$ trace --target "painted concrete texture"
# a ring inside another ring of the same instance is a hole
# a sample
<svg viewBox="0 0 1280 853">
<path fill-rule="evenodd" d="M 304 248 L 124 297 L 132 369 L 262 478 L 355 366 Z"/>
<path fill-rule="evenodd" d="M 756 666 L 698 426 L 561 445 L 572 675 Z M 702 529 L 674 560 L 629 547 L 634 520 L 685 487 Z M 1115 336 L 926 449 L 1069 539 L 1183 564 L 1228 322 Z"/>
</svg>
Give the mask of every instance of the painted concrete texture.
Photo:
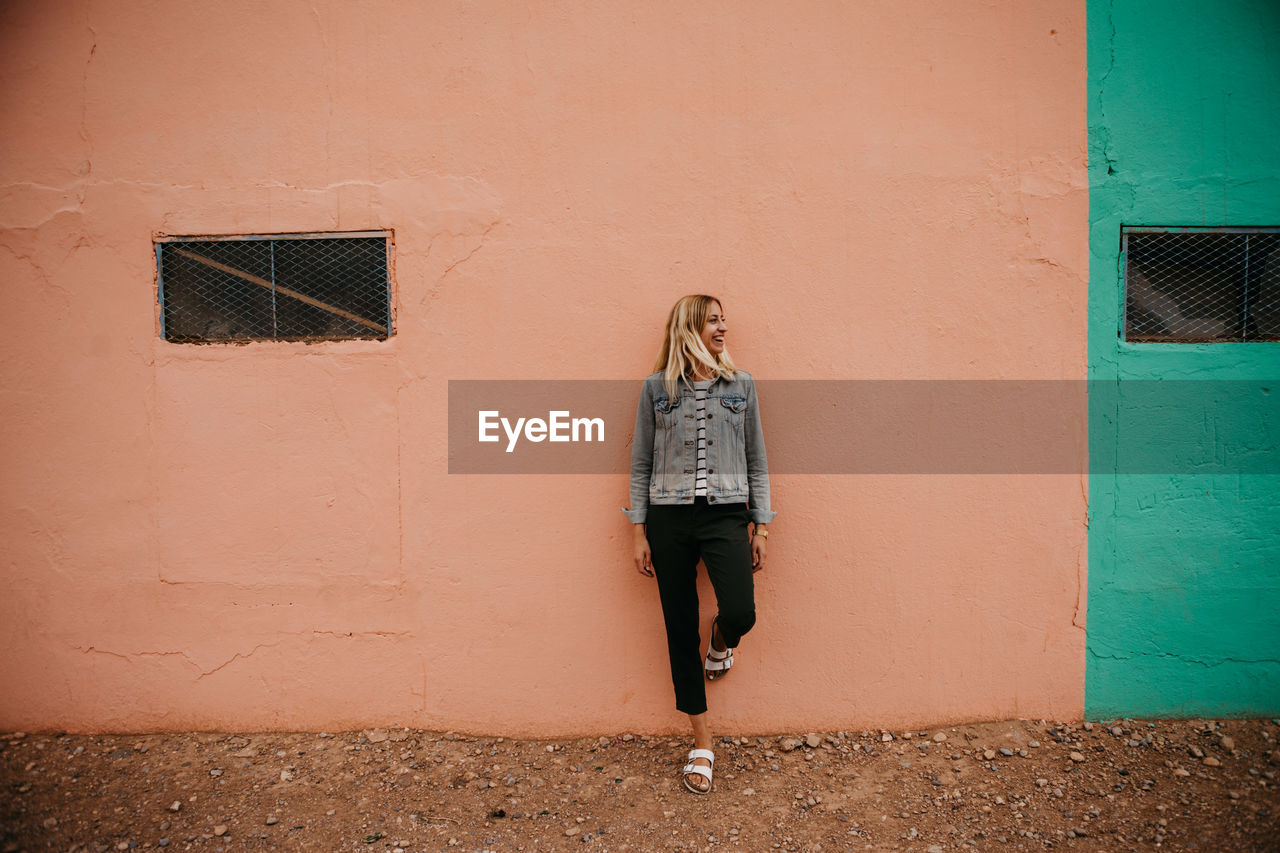
<svg viewBox="0 0 1280 853">
<path fill-rule="evenodd" d="M 723 296 L 735 360 L 759 378 L 1083 378 L 1086 368 L 1087 219 L 1083 3 L 896 4 L 762 3 L 319 3 L 142 4 L 6 4 L 0 19 L 0 278 L 9 297 L 0 517 L 7 594 L 0 605 L 0 727 L 83 730 L 330 728 L 393 724 L 532 735 L 678 729 L 655 587 L 630 568 L 625 476 L 450 476 L 446 459 L 448 379 L 635 378 L 649 372 L 666 310 L 679 294 L 707 291 Z M 737 731 L 895 726 L 978 718 L 1075 718 L 1083 712 L 1086 552 L 1084 476 L 776 476 L 769 567 L 757 578 L 759 623 L 711 704 L 717 725 Z M 158 338 L 153 235 L 282 233 L 393 229 L 394 336 L 384 343 L 173 345 Z"/>
<path fill-rule="evenodd" d="M 1275 141 L 1280 131 L 1280 59 L 1273 48 L 1280 33 L 1280 8 L 1268 0 L 1237 0 L 1216 4 L 1121 0 L 1089 4 L 1090 267 L 1089 373 L 1094 380 L 1270 380 L 1280 376 L 1280 346 L 1274 343 L 1128 344 L 1119 339 L 1121 299 L 1119 257 L 1121 225 L 1280 225 L 1280 176 L 1276 174 Z M 1280 707 L 1280 479 L 1245 473 L 1092 476 L 1090 484 L 1090 579 L 1086 709 L 1090 716 L 1274 715 Z M 1246 441 L 1274 455 L 1280 429 L 1261 393 L 1217 408 L 1199 423 L 1195 435 L 1208 448 Z M 1091 458 L 1151 426 L 1150 416 L 1128 404 L 1121 392 L 1091 408 Z"/>
</svg>

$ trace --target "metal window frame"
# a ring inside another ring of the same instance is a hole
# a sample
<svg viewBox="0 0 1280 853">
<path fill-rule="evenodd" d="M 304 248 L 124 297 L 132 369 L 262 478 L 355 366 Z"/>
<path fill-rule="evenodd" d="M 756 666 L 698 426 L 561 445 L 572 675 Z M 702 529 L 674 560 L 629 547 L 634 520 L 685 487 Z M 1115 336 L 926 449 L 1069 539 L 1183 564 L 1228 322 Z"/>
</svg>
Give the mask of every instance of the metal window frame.
<svg viewBox="0 0 1280 853">
<path fill-rule="evenodd" d="M 1276 343 L 1272 341 L 1231 340 L 1227 341 L 1160 341 L 1132 340 L 1128 338 L 1128 237 L 1133 234 L 1208 233 L 1235 234 L 1280 234 L 1280 226 L 1155 226 L 1151 225 L 1131 226 L 1122 224 L 1120 230 L 1120 250 L 1118 260 L 1118 276 L 1120 281 L 1118 310 L 1119 318 L 1118 336 L 1121 342 L 1137 346 L 1166 345 L 1180 346 L 1195 345 L 1252 343 L 1257 344 Z"/>
<path fill-rule="evenodd" d="M 164 291 L 162 252 L 165 244 L 207 242 L 311 240 L 352 238 L 357 239 L 384 238 L 386 251 L 384 299 L 387 322 L 385 339 L 373 339 L 351 338 L 342 340 L 375 343 L 391 338 L 395 333 L 394 303 L 392 297 L 394 230 L 389 229 L 352 231 L 264 233 L 221 235 L 198 234 L 194 235 L 177 235 L 160 232 L 152 233 L 156 270 L 158 320 L 160 339 L 170 343 L 165 326 Z M 241 339 L 224 341 L 237 344 L 271 342 L 276 343 L 297 343 L 266 338 L 249 341 Z M 215 344 L 225 342 L 216 340 L 200 341 L 200 343 Z"/>
</svg>

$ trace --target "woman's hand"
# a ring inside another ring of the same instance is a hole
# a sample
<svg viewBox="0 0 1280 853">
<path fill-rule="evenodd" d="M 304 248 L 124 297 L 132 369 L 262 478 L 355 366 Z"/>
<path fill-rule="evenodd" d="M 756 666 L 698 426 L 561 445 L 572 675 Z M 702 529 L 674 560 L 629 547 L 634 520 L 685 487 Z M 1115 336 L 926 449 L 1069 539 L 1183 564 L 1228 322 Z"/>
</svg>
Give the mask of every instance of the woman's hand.
<svg viewBox="0 0 1280 853">
<path fill-rule="evenodd" d="M 654 576 L 650 546 L 646 534 L 644 524 L 635 524 L 634 529 L 634 559 L 636 570 L 643 575 L 650 577 Z"/>
<path fill-rule="evenodd" d="M 753 567 L 753 572 L 757 572 L 764 568 L 767 550 L 767 540 L 766 536 L 758 535 L 752 535 L 751 544 Z M 757 525 L 757 531 L 764 530 L 763 526 Z"/>
</svg>

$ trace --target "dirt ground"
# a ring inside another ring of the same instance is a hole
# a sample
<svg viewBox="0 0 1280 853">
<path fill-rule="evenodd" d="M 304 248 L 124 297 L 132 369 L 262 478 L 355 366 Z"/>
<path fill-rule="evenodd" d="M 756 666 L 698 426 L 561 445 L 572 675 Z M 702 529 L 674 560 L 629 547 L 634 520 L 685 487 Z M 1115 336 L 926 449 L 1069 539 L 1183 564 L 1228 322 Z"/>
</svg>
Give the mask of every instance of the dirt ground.
<svg viewBox="0 0 1280 853">
<path fill-rule="evenodd" d="M 623 735 L 601 738 L 533 741 L 395 729 L 340 733 L 81 735 L 0 734 L 0 851 L 202 850 L 435 851 L 901 850 L 928 853 L 957 850 L 1133 850 L 1280 851 L 1279 721 L 1119 721 L 1107 724 L 1019 721 L 965 725 L 918 732 L 824 732 L 722 739 L 717 746 L 715 789 L 708 797 L 685 792 L 676 773 L 690 744 L 682 738 Z"/>
</svg>

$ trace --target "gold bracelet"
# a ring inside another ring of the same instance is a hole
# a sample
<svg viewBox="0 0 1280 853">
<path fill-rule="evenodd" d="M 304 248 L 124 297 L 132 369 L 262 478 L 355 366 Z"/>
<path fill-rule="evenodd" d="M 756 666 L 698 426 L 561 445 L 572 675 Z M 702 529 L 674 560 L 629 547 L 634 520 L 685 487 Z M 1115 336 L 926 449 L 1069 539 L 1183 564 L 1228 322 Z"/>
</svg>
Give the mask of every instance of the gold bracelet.
<svg viewBox="0 0 1280 853">
<path fill-rule="evenodd" d="M 764 538 L 768 538 L 768 530 L 757 527 L 754 533 L 755 536 L 759 536 Z"/>
</svg>

